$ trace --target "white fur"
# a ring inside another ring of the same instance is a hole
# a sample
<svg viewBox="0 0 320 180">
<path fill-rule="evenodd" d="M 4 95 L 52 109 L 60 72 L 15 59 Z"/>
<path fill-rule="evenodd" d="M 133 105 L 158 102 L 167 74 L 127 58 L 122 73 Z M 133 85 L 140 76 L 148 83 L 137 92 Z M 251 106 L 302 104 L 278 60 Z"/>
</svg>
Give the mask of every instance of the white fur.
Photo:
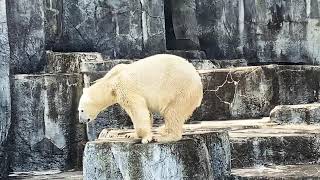
<svg viewBox="0 0 320 180">
<path fill-rule="evenodd" d="M 165 124 L 161 129 L 162 136 L 156 140 L 163 142 L 179 140 L 182 136 L 182 127 L 184 123 L 193 112 L 201 103 L 203 95 L 203 90 L 200 76 L 192 65 L 184 59 L 177 56 L 165 54 L 160 54 L 145 58 L 128 65 L 118 65 L 109 71 L 104 77 L 100 79 L 92 86 L 85 90 L 79 104 L 79 111 L 84 110 L 84 114 L 90 114 L 88 117 L 95 118 L 97 114 L 105 108 L 115 103 L 119 103 L 126 111 L 130 116 L 136 132 L 127 136 L 135 138 L 141 137 L 143 143 L 151 142 L 152 138 L 151 128 L 152 126 L 152 117 L 150 112 L 159 112 L 165 119 Z"/>
</svg>

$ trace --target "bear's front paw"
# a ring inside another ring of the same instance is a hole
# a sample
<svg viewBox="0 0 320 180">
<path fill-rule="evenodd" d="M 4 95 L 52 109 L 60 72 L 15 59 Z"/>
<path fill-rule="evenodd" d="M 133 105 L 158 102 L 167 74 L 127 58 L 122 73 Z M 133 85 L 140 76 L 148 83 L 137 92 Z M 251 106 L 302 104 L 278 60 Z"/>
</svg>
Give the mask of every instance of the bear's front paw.
<svg viewBox="0 0 320 180">
<path fill-rule="evenodd" d="M 141 143 L 144 144 L 148 143 L 152 141 L 153 141 L 152 135 L 142 138 Z"/>
<path fill-rule="evenodd" d="M 132 133 L 126 133 L 125 136 L 127 138 L 133 139 L 137 139 L 138 137 L 136 133 L 134 132 Z"/>
</svg>

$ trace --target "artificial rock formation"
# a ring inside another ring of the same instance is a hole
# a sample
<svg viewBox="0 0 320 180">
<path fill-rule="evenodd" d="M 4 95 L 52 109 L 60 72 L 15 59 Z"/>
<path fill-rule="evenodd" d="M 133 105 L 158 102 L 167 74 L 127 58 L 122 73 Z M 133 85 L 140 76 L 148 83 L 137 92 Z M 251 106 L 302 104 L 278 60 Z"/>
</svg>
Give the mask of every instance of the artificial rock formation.
<svg viewBox="0 0 320 180">
<path fill-rule="evenodd" d="M 165 51 L 165 34 L 164 25 L 163 2 L 154 0 L 150 1 L 132 1 L 122 0 L 116 1 L 110 0 L 100 1 L 96 0 L 92 1 L 83 0 L 77 1 L 65 1 L 51 0 L 46 2 L 46 21 L 48 25 L 46 29 L 47 41 L 47 49 L 52 49 L 56 51 L 94 51 L 101 52 L 107 58 L 141 57 L 145 54 L 160 52 Z"/>
<path fill-rule="evenodd" d="M 211 179 L 222 178 L 229 175 L 230 171 L 230 147 L 227 132 L 223 131 L 196 131 L 188 130 L 185 134 L 183 139 L 177 142 L 167 143 L 162 144 L 158 143 L 141 144 L 137 141 L 124 138 L 123 135 L 131 131 L 118 131 L 118 138 L 107 138 L 102 134 L 98 140 L 87 143 L 84 154 L 84 167 L 83 171 L 85 179 L 169 179 L 167 178 L 180 179 L 184 178 L 191 179 Z"/>
<path fill-rule="evenodd" d="M 289 105 L 280 105 L 275 107 L 270 113 L 270 117 L 271 121 L 281 124 L 286 123 L 295 124 L 299 124 L 303 123 L 308 124 L 319 124 L 320 122 L 320 104 L 318 103 L 314 103 L 312 104 Z"/>
<path fill-rule="evenodd" d="M 42 0 L 16 0 L 14 1 L 9 1 L 6 3 L 7 7 L 7 12 L 9 35 L 9 39 L 11 55 L 11 72 L 16 74 L 23 73 L 33 73 L 41 71 L 44 66 L 45 46 L 45 29 L 44 20 L 45 18 L 44 13 L 45 9 Z"/>
<path fill-rule="evenodd" d="M 61 74 L 57 75 L 47 74 L 40 74 L 38 75 L 15 75 L 13 80 L 12 95 L 12 122 L 11 152 L 11 169 L 14 171 L 23 171 L 73 168 L 80 162 L 83 149 L 81 149 L 85 140 L 85 126 L 78 123 L 77 110 L 77 104 L 79 100 L 79 95 L 81 91 L 81 76 L 77 75 L 71 75 Z"/>
<path fill-rule="evenodd" d="M 216 69 L 208 71 L 199 71 L 203 79 L 204 91 L 204 98 L 202 104 L 195 113 L 193 118 L 197 120 L 207 120 L 205 121 L 220 119 L 238 119 L 268 116 L 270 112 L 275 106 L 283 104 L 304 104 L 318 101 L 318 95 L 320 78 L 319 74 L 320 70 L 318 66 L 304 66 L 269 65 L 265 66 L 254 66 L 225 69 Z"/>
<path fill-rule="evenodd" d="M 7 18 L 6 13 L 6 5 L 5 0 L 0 0 L 0 48 L 0 105 L 0 163 L 0 179 L 4 178 L 8 172 L 8 156 L 7 152 L 8 134 L 11 122 L 11 108 L 10 89 L 9 74 L 10 54 L 10 50 L 8 38 Z"/>
</svg>

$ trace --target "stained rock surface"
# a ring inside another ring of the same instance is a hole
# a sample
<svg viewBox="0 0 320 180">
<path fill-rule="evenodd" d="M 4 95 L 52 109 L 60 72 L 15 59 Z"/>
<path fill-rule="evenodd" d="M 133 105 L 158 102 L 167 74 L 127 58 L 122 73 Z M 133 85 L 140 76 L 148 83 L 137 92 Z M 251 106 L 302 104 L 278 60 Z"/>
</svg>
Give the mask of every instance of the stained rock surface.
<svg viewBox="0 0 320 180">
<path fill-rule="evenodd" d="M 185 178 L 190 179 L 205 179 L 222 178 L 229 175 L 230 171 L 230 147 L 227 132 L 223 131 L 188 131 L 184 134 L 184 138 L 178 142 L 164 143 L 165 144 L 157 143 L 142 144 L 138 140 L 136 141 L 124 138 L 123 134 L 131 131 L 120 131 L 118 138 L 107 138 L 100 136 L 98 140 L 87 143 L 84 154 L 84 166 L 83 173 L 85 179 L 166 179 L 170 178 L 177 179 Z"/>
<path fill-rule="evenodd" d="M 314 103 L 312 104 L 289 105 L 280 105 L 275 107 L 270 113 L 270 115 L 271 121 L 276 122 L 282 124 L 284 123 L 297 124 L 303 123 L 308 124 L 319 124 L 320 122 L 320 104 L 318 103 Z"/>
<path fill-rule="evenodd" d="M 8 172 L 8 163 L 9 165 L 8 158 L 7 150 L 8 140 L 8 133 L 10 128 L 11 122 L 11 104 L 10 85 L 9 72 L 10 66 L 9 68 L 10 60 L 10 50 L 8 38 L 7 16 L 6 15 L 6 4 L 5 0 L 0 0 L 0 48 L 0 105 L 0 163 L 0 179 L 4 178 Z"/>
<path fill-rule="evenodd" d="M 38 75 L 15 75 L 13 80 L 12 95 L 13 99 L 12 104 L 12 129 L 10 139 L 10 157 L 12 161 L 10 168 L 14 171 L 24 171 L 56 169 L 62 169 L 73 168 L 81 164 L 82 149 L 85 142 L 85 126 L 78 123 L 77 110 L 77 104 L 79 100 L 79 94 L 81 91 L 80 83 L 82 79 L 80 75 L 71 75 L 61 74 L 57 75 L 47 74 L 40 74 Z"/>
</svg>

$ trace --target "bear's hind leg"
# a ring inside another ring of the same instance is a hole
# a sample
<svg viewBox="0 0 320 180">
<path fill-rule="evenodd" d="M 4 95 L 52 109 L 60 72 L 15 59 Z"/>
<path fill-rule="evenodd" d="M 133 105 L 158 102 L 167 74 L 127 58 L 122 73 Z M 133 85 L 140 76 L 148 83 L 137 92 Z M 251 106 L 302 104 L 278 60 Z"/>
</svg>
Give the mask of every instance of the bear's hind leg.
<svg viewBox="0 0 320 180">
<path fill-rule="evenodd" d="M 182 96 L 178 97 L 167 106 L 165 110 L 162 114 L 163 114 L 165 120 L 165 124 L 159 128 L 158 129 L 160 136 L 154 139 L 159 142 L 164 142 L 177 141 L 181 139 L 182 137 L 183 130 L 183 126 L 186 120 L 191 116 L 193 112 L 196 108 L 198 103 L 198 101 L 191 101 L 187 99 L 185 98 L 187 97 L 180 95 Z M 195 102 L 193 103 L 190 102 Z"/>
</svg>

